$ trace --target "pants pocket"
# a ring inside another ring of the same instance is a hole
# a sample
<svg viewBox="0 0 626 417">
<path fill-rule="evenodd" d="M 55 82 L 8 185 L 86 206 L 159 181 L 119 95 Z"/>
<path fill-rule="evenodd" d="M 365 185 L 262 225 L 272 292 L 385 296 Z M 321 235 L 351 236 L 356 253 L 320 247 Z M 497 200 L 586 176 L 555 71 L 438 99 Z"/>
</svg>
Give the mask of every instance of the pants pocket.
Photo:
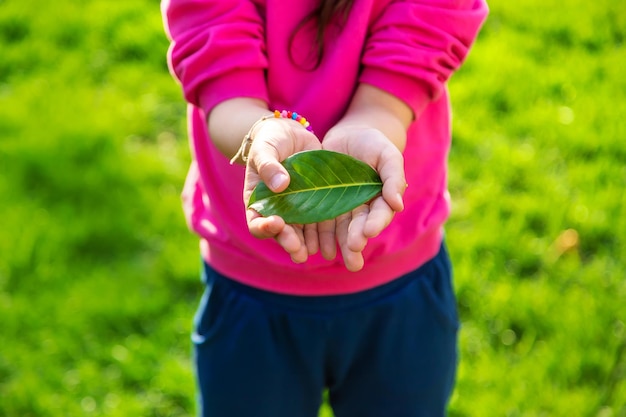
<svg viewBox="0 0 626 417">
<path fill-rule="evenodd" d="M 430 267 L 421 281 L 424 291 L 428 301 L 431 305 L 441 323 L 455 331 L 459 329 L 459 321 L 455 295 L 453 285 L 452 269 L 448 253 L 443 245 L 441 251 L 430 263 Z"/>
<path fill-rule="evenodd" d="M 228 290 L 228 286 L 223 280 L 218 277 L 216 272 L 206 265 L 204 265 L 203 274 L 203 280 L 205 284 L 205 289 L 195 315 L 193 323 L 192 342 L 197 345 L 205 344 L 212 339 L 216 337 L 226 324 L 229 316 L 228 312 L 236 302 L 236 295 L 232 292 Z"/>
</svg>

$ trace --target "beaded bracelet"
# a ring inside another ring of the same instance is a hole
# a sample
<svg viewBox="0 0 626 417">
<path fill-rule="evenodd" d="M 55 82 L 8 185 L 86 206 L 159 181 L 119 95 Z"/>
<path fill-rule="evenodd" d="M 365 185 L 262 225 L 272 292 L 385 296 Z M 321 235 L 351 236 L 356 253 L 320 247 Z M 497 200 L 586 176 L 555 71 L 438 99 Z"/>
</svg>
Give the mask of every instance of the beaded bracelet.
<svg viewBox="0 0 626 417">
<path fill-rule="evenodd" d="M 282 112 L 275 110 L 272 115 L 268 115 L 261 118 L 254 123 L 248 132 L 244 137 L 241 145 L 238 151 L 230 161 L 231 165 L 235 163 L 238 158 L 241 157 L 242 162 L 247 163 L 248 159 L 248 155 L 253 139 L 252 134 L 257 126 L 264 121 L 273 118 L 282 118 L 291 119 L 296 121 L 309 131 L 312 132 L 312 127 L 306 118 L 295 112 L 283 110 Z"/>
<path fill-rule="evenodd" d="M 284 110 L 281 112 L 275 109 L 273 116 L 275 118 L 285 118 L 294 120 L 298 122 L 309 131 L 312 132 L 312 127 L 306 118 L 295 112 L 288 111 Z"/>
</svg>

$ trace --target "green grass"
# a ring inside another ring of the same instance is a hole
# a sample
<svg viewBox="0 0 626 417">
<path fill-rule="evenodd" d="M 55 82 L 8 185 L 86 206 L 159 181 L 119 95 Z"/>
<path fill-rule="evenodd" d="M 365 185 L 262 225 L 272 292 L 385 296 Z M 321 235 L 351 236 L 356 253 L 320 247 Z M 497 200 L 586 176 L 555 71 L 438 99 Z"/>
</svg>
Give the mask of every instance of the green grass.
<svg viewBox="0 0 626 417">
<path fill-rule="evenodd" d="M 187 230 L 180 208 L 179 195 L 189 159 L 181 92 L 168 73 L 164 59 L 167 48 L 157 2 L 136 0 L 119 2 L 65 0 L 58 2 L 0 0 L 0 299 L 0 415 L 10 417 L 51 416 L 192 416 L 195 405 L 189 341 L 190 321 L 200 293 L 197 241 Z M 464 68 L 450 81 L 454 108 L 454 144 L 449 165 L 453 212 L 446 234 L 454 263 L 461 321 L 461 365 L 450 411 L 451 417 L 534 416 L 626 417 L 626 194 L 626 83 L 624 73 L 626 15 L 619 1 L 557 2 L 493 0 L 489 19 Z M 325 406 L 321 415 L 333 415 Z"/>
</svg>

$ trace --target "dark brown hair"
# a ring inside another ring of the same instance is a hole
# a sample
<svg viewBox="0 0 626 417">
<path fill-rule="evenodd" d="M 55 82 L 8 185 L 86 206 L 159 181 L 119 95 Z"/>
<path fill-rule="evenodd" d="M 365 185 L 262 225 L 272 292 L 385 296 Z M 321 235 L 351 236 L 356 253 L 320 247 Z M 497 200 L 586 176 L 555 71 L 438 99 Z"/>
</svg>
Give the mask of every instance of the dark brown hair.
<svg viewBox="0 0 626 417">
<path fill-rule="evenodd" d="M 355 0 L 320 0 L 318 6 L 308 15 L 302 20 L 291 35 L 289 43 L 290 57 L 293 63 L 298 66 L 309 70 L 313 70 L 320 66 L 324 53 L 324 43 L 325 31 L 333 20 L 337 18 L 340 25 L 344 24 Z M 310 64 L 294 62 L 293 56 L 291 51 L 295 36 L 303 27 L 311 21 L 315 22 L 317 27 L 315 41 L 316 50 L 315 51 L 315 58 L 312 65 Z"/>
</svg>

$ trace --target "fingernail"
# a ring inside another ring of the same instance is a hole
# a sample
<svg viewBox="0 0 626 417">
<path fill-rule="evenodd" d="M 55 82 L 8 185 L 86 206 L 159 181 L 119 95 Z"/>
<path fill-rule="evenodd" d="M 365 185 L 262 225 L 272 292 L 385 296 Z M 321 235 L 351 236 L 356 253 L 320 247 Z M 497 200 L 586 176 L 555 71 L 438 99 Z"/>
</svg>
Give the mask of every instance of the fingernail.
<svg viewBox="0 0 626 417">
<path fill-rule="evenodd" d="M 401 209 L 398 211 L 402 211 L 404 208 L 403 196 L 399 193 L 397 194 L 397 198 L 400 204 Z"/>
<path fill-rule="evenodd" d="M 279 188 L 287 179 L 286 175 L 282 173 L 277 173 L 279 174 L 274 175 L 271 180 L 270 183 L 270 188 L 274 189 L 274 190 Z"/>
</svg>

